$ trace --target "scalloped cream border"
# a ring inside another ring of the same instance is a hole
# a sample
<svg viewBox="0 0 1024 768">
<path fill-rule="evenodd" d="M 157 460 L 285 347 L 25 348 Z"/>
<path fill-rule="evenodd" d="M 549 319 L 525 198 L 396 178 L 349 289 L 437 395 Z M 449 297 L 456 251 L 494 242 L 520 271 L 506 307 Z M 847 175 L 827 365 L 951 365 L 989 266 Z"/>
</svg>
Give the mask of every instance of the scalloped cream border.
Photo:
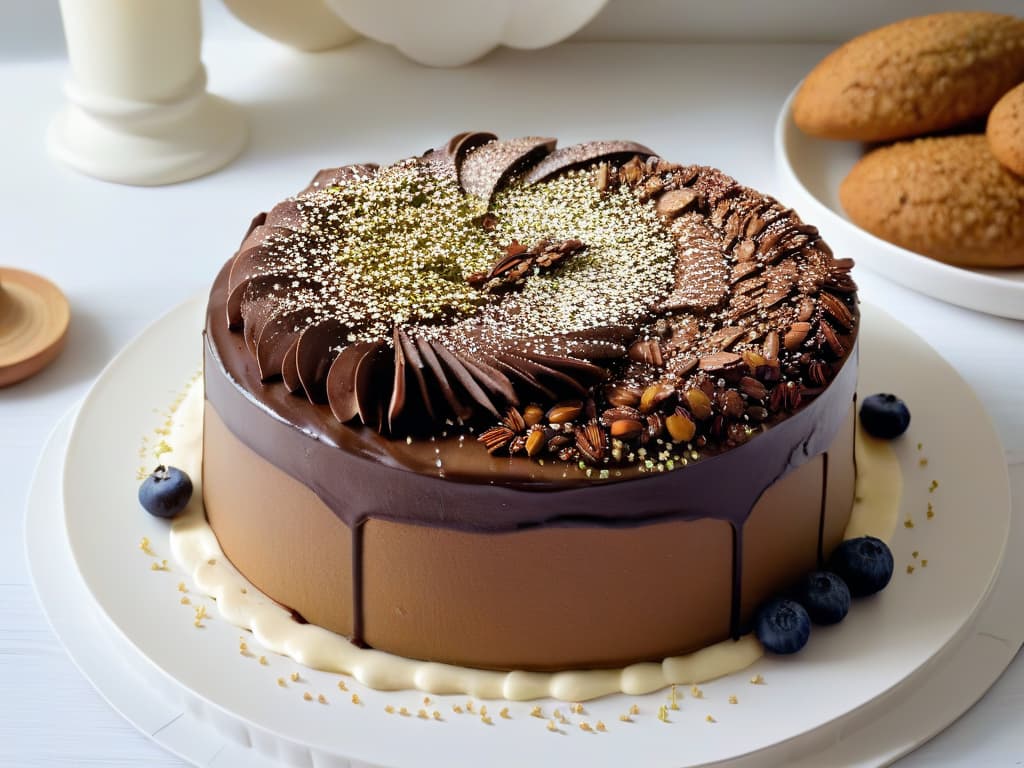
<svg viewBox="0 0 1024 768">
<path fill-rule="evenodd" d="M 548 697 L 569 701 L 583 701 L 614 693 L 642 695 L 676 684 L 695 685 L 751 666 L 764 653 L 760 644 L 752 635 L 720 642 L 690 654 L 666 658 L 660 663 L 640 663 L 617 669 L 545 673 L 488 671 L 411 659 L 376 650 L 358 648 L 342 636 L 315 625 L 302 624 L 245 579 L 227 559 L 206 519 L 202 501 L 202 427 L 204 396 L 201 377 L 190 385 L 174 414 L 165 443 L 172 449 L 160 455 L 161 462 L 179 467 L 191 476 L 195 490 L 191 502 L 170 528 L 170 546 L 174 559 L 190 576 L 197 591 L 215 599 L 221 617 L 241 628 L 251 630 L 256 641 L 272 652 L 286 655 L 303 665 L 323 671 L 348 674 L 369 687 L 380 690 L 416 689 L 433 694 L 465 694 L 483 699 L 527 700 Z M 846 537 L 868 534 L 889 540 L 895 529 L 902 489 L 902 474 L 893 450 L 887 443 L 861 437 L 859 429 L 856 447 L 858 470 L 856 501 Z"/>
</svg>

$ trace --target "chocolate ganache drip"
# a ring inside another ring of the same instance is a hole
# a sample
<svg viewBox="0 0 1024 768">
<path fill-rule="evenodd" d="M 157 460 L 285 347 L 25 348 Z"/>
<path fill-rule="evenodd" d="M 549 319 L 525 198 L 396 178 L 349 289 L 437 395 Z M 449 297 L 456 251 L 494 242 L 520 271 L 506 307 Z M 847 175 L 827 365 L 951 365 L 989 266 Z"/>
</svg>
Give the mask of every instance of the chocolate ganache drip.
<svg viewBox="0 0 1024 768">
<path fill-rule="evenodd" d="M 839 260 L 797 214 L 712 168 L 667 163 L 644 146 L 626 141 L 597 141 L 556 149 L 556 140 L 534 136 L 503 141 L 488 133 L 461 133 L 442 147 L 386 167 L 364 164 L 320 171 L 304 191 L 255 218 L 230 266 L 226 310 L 228 326 L 242 334 L 266 386 L 282 386 L 316 404 L 327 403 L 334 418 L 399 437 L 492 425 L 479 436 L 487 450 L 596 466 L 642 463 L 664 469 L 741 444 L 825 390 L 854 346 L 858 318 L 851 260 Z"/>
</svg>

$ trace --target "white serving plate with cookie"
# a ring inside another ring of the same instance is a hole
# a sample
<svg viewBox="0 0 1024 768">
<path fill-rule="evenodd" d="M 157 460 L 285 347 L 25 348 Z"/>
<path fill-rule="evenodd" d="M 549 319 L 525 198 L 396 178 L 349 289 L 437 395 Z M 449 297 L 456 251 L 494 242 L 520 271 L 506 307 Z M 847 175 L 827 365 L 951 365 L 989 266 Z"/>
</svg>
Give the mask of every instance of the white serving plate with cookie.
<svg viewBox="0 0 1024 768">
<path fill-rule="evenodd" d="M 859 267 L 865 267 L 909 288 L 943 301 L 985 313 L 1015 319 L 1024 319 L 1024 269 L 969 269 L 946 264 L 885 241 L 850 222 L 839 202 L 839 185 L 866 150 L 862 143 L 827 140 L 808 135 L 799 129 L 793 120 L 791 107 L 796 88 L 783 105 L 776 123 L 775 140 L 776 165 L 785 200 L 799 211 L 805 220 L 814 222 L 835 251 L 855 258 Z"/>
<path fill-rule="evenodd" d="M 67 438 L 51 442 L 34 486 L 26 524 L 29 560 L 41 601 L 73 659 L 115 707 L 154 740 L 197 765 L 234 766 L 496 766 L 548 765 L 749 766 L 807 761 L 807 765 L 876 765 L 888 763 L 934 735 L 969 707 L 1010 662 L 1024 635 L 1024 612 L 1009 594 L 990 612 L 995 584 L 1020 579 L 1020 535 L 1011 524 L 1007 473 L 998 439 L 980 404 L 962 380 L 927 345 L 875 306 L 864 306 L 861 391 L 895 390 L 905 397 L 915 417 L 909 433 L 893 446 L 905 476 L 902 512 L 892 543 L 898 570 L 882 596 L 858 604 L 841 626 L 817 630 L 808 647 L 796 658 L 764 658 L 746 670 L 702 685 L 700 699 L 685 690 L 666 724 L 655 716 L 668 691 L 641 696 L 614 695 L 588 703 L 581 714 L 558 702 L 475 702 L 476 715 L 454 713 L 453 706 L 466 707 L 466 696 L 435 696 L 427 707 L 442 713 L 442 721 L 418 718 L 423 692 L 376 692 L 346 677 L 310 669 L 254 645 L 240 650 L 241 630 L 219 618 L 218 610 L 171 561 L 168 572 L 158 566 L 169 555 L 167 524 L 143 513 L 135 500 L 140 439 L 163 419 L 157 412 L 195 375 L 204 302 L 200 296 L 156 323 L 112 362 L 85 399 Z M 536 704 L 550 717 L 556 706 L 569 716 L 553 733 L 529 711 Z M 600 720 L 608 724 L 604 734 L 580 727 Z M 201 629 L 194 625 L 195 609 L 208 607 Z M 634 703 L 639 710 L 628 724 L 618 719 Z M 973 462 L 963 462 L 962 444 L 971 444 Z M 490 707 L 490 724 L 477 715 L 483 703 Z M 152 555 L 138 548 L 143 535 L 151 541 Z M 750 685 L 753 675 L 763 675 L 765 685 Z M 998 648 L 984 638 L 1001 637 Z"/>
</svg>

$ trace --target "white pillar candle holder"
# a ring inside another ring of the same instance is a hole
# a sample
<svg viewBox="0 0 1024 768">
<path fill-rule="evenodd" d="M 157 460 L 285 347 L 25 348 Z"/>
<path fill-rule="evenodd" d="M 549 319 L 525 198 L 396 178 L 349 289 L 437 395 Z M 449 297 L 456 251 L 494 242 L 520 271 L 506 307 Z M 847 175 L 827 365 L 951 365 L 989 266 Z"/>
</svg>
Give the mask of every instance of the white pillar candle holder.
<svg viewBox="0 0 1024 768">
<path fill-rule="evenodd" d="M 60 0 L 71 71 L 65 90 L 69 102 L 49 127 L 49 149 L 54 156 L 83 173 L 109 181 L 137 185 L 169 184 L 206 174 L 227 164 L 242 150 L 248 133 L 240 109 L 206 91 L 206 73 L 200 59 L 201 27 L 199 0 Z"/>
</svg>

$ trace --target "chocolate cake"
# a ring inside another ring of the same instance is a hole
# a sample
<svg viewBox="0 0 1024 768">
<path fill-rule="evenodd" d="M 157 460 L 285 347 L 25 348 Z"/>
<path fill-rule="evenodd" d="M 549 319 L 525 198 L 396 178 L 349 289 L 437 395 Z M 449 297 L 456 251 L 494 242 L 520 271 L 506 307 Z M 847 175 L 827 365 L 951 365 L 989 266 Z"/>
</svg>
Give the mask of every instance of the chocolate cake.
<svg viewBox="0 0 1024 768">
<path fill-rule="evenodd" d="M 489 133 L 463 133 L 439 148 L 385 167 L 367 164 L 320 171 L 306 189 L 257 217 L 210 294 L 205 346 L 204 499 L 209 521 L 226 555 L 248 579 L 303 620 L 351 637 L 352 642 L 418 659 L 493 669 L 550 670 L 617 666 L 681 654 L 744 632 L 758 604 L 825 560 L 842 538 L 853 502 L 858 309 L 850 259 L 839 259 L 793 211 L 712 168 L 671 163 L 633 141 L 597 141 L 560 148 L 549 138 L 500 139 Z"/>
</svg>

